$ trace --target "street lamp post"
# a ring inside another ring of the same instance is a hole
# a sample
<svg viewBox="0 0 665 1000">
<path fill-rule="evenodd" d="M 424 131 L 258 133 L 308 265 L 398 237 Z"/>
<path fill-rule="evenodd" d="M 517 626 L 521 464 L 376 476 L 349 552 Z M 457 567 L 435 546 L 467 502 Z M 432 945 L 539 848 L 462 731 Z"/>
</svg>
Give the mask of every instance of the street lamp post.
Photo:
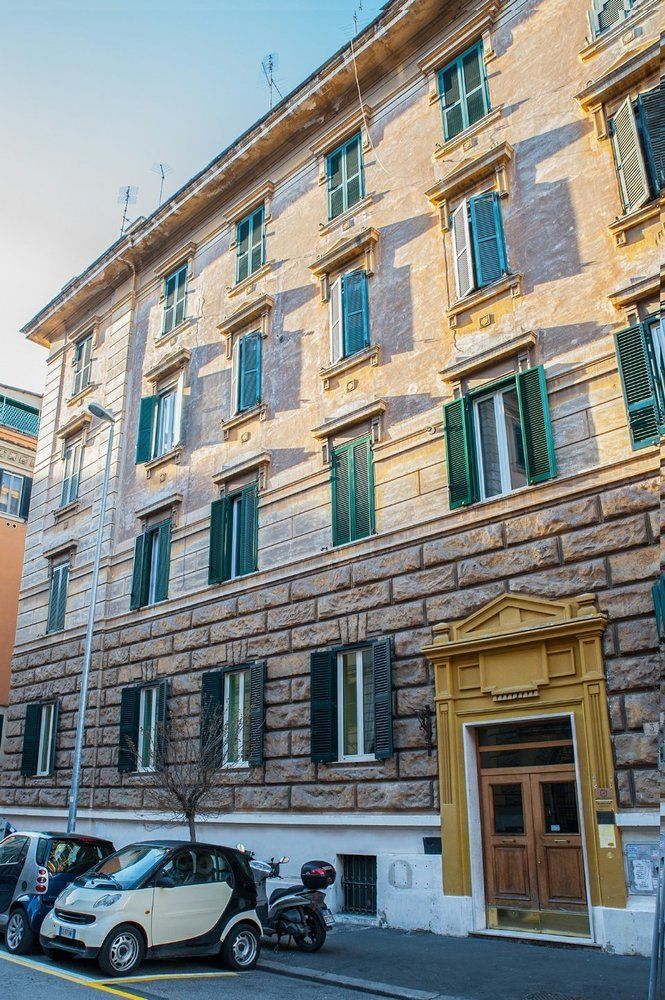
<svg viewBox="0 0 665 1000">
<path fill-rule="evenodd" d="M 87 625 L 85 640 L 79 699 L 71 786 L 70 790 L 67 833 L 75 832 L 80 781 L 83 742 L 93 635 L 96 600 L 104 525 L 114 431 L 115 416 L 99 404 L 93 402 L 88 405 L 89 413 L 110 424 L 99 514 L 96 544 L 94 556 Z"/>
</svg>

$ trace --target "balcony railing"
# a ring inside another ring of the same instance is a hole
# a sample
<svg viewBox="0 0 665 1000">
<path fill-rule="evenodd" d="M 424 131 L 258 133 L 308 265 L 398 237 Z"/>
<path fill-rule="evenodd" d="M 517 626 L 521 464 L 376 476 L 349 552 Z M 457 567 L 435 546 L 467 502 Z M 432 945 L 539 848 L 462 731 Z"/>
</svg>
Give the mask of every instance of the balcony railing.
<svg viewBox="0 0 665 1000">
<path fill-rule="evenodd" d="M 17 403 L 4 396 L 0 396 L 0 424 L 30 436 L 37 437 L 39 426 L 39 412 L 32 408 Z"/>
</svg>

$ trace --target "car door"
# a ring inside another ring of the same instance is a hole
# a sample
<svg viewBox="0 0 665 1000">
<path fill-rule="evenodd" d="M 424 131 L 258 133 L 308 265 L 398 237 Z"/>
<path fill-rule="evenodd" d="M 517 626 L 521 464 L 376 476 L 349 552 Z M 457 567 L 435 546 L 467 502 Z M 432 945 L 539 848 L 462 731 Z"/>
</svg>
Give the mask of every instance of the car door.
<svg viewBox="0 0 665 1000">
<path fill-rule="evenodd" d="M 16 886 L 24 866 L 29 844 L 29 837 L 11 836 L 0 844 L 0 913 L 4 913 L 8 908 L 14 896 Z"/>
<path fill-rule="evenodd" d="M 152 913 L 152 947 L 192 943 L 213 931 L 220 920 L 230 901 L 233 893 L 233 879 L 229 864 L 223 853 L 214 848 L 188 848 L 178 852 L 157 874 Z"/>
</svg>

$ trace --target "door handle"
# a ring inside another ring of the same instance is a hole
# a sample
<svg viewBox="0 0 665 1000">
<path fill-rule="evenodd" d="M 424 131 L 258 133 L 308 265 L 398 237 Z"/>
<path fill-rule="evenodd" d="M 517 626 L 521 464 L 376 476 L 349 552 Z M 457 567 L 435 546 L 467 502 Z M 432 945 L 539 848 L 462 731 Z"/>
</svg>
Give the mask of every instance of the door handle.
<svg viewBox="0 0 665 1000">
<path fill-rule="evenodd" d="M 516 839 L 509 840 L 511 839 L 504 839 L 499 842 L 503 845 L 512 845 L 517 843 Z"/>
<path fill-rule="evenodd" d="M 570 840 L 565 838 L 554 838 L 552 843 L 559 843 L 570 844 Z"/>
</svg>

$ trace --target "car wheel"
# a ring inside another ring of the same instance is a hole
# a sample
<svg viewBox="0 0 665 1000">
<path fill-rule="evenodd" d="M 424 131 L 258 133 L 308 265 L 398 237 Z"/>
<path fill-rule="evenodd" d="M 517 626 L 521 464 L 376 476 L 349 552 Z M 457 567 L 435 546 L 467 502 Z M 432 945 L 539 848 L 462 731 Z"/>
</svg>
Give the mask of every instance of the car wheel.
<svg viewBox="0 0 665 1000">
<path fill-rule="evenodd" d="M 234 926 L 222 943 L 221 956 L 224 963 L 234 970 L 243 971 L 251 970 L 256 966 L 260 952 L 260 936 L 258 930 L 250 924 L 243 923 Z"/>
<path fill-rule="evenodd" d="M 318 915 L 312 910 L 305 910 L 303 914 L 303 921 L 307 929 L 305 935 L 301 936 L 295 937 L 295 943 L 298 949 L 304 952 L 314 952 L 319 950 L 325 942 L 326 938 L 326 929 Z"/>
<path fill-rule="evenodd" d="M 128 975 L 135 971 L 142 962 L 145 952 L 144 940 L 140 931 L 132 925 L 124 924 L 117 927 L 108 935 L 98 955 L 98 963 L 101 969 L 106 975 L 115 977 Z"/>
<path fill-rule="evenodd" d="M 17 908 L 11 913 L 6 927 L 5 936 L 5 943 L 8 951 L 13 954 L 25 954 L 32 950 L 35 944 L 35 935 L 29 925 L 27 913 L 21 908 Z"/>
</svg>

